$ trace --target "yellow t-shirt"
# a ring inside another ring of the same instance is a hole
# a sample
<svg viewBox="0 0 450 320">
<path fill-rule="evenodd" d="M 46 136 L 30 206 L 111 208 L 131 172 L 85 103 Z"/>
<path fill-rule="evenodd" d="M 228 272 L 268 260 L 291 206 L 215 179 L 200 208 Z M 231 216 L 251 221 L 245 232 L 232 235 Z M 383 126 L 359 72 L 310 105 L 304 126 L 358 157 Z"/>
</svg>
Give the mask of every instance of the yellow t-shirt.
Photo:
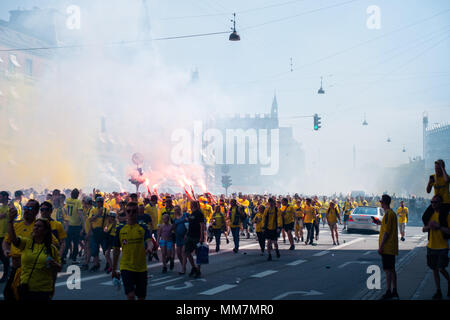
<svg viewBox="0 0 450 320">
<path fill-rule="evenodd" d="M 26 224 L 25 221 L 22 221 L 14 223 L 14 229 L 17 237 L 30 238 L 34 227 L 34 222 L 33 222 L 29 225 Z M 20 257 L 21 253 L 20 249 L 13 245 L 11 242 L 8 234 L 5 235 L 5 240 L 6 242 L 11 244 L 11 248 L 10 255 L 13 257 Z"/>
<path fill-rule="evenodd" d="M 145 206 L 144 213 L 149 215 L 151 215 L 150 216 L 152 220 L 152 229 L 149 231 L 157 230 L 158 228 L 158 212 L 159 210 L 157 205 L 151 206 L 153 205 L 148 204 Z"/>
<path fill-rule="evenodd" d="M 1 205 L 0 208 L 0 215 L 5 215 L 5 217 L 4 218 L 0 218 L 0 238 L 4 238 L 7 233 L 8 228 L 9 207 L 8 205 Z"/>
<path fill-rule="evenodd" d="M 240 199 L 238 199 L 238 201 L 243 207 L 245 213 L 248 214 L 248 207 L 250 203 L 249 202 L 246 198 L 246 200 Z"/>
<path fill-rule="evenodd" d="M 147 271 L 145 247 L 145 243 L 151 236 L 146 224 L 144 223 L 138 223 L 133 225 L 126 224 L 118 226 L 115 233 L 114 247 L 118 248 L 122 248 L 122 254 L 120 262 L 120 270 L 126 270 L 136 272 L 143 272 Z"/>
<path fill-rule="evenodd" d="M 429 234 L 429 238 L 427 247 L 431 249 L 449 249 L 448 240 L 443 237 L 442 231 L 438 230 L 434 230 L 430 229 Z M 439 212 L 434 212 L 430 220 L 439 223 Z M 450 215 L 448 215 L 447 220 L 448 225 L 450 228 Z"/>
<path fill-rule="evenodd" d="M 75 199 L 69 198 L 66 200 L 66 204 L 64 208 L 64 220 L 68 221 L 70 227 L 71 226 L 80 226 L 82 225 L 82 221 L 80 215 L 80 211 L 84 210 L 83 209 L 82 203 L 79 199 Z"/>
<path fill-rule="evenodd" d="M 267 220 L 267 229 L 270 230 L 276 230 L 277 227 L 282 228 L 283 227 L 280 209 L 275 208 L 270 208 L 270 206 L 265 209 L 265 211 L 263 215 L 263 226 L 265 226 L 266 222 L 266 218 Z M 276 209 L 277 209 L 277 214 L 274 213 L 276 213 Z M 277 218 L 277 221 L 274 220 Z"/>
<path fill-rule="evenodd" d="M 64 228 L 60 222 L 54 220 L 50 220 L 50 224 L 53 235 L 60 241 L 62 241 L 67 238 L 67 233 L 66 233 Z"/>
<path fill-rule="evenodd" d="M 408 208 L 406 207 L 399 207 L 397 211 L 398 219 L 398 223 L 407 223 L 407 215 L 409 212 Z"/>
<path fill-rule="evenodd" d="M 213 210 L 211 206 L 212 205 L 206 204 L 205 203 L 201 209 L 201 210 L 208 224 L 210 220 L 213 213 Z"/>
<path fill-rule="evenodd" d="M 333 207 L 330 206 L 328 210 L 327 221 L 328 223 L 332 224 L 337 223 L 337 217 L 339 214 L 339 209 L 336 205 Z"/>
<path fill-rule="evenodd" d="M 51 216 L 52 219 L 60 222 L 64 221 L 64 207 L 59 207 L 61 208 L 54 208 L 52 213 Z"/>
<path fill-rule="evenodd" d="M 109 213 L 108 209 L 104 207 L 103 207 L 99 213 L 99 208 L 93 208 L 91 211 L 89 219 L 88 217 L 88 222 L 90 225 L 89 229 L 96 229 L 100 228 L 103 229 L 104 225 L 106 222 L 106 217 Z"/>
<path fill-rule="evenodd" d="M 379 245 L 381 244 L 384 234 L 388 233 L 389 236 L 385 242 L 382 252 L 384 254 L 394 255 L 398 255 L 398 232 L 397 217 L 392 209 L 388 209 L 385 213 L 382 220 L 379 236 Z"/>
<path fill-rule="evenodd" d="M 449 187 L 449 183 L 445 182 L 444 176 L 439 177 L 435 174 L 433 175 L 435 180 L 435 181 L 433 185 L 434 191 L 434 195 L 439 195 L 442 197 L 443 203 L 450 203 Z"/>
<path fill-rule="evenodd" d="M 305 205 L 302 210 L 304 217 L 304 222 L 307 223 L 313 223 L 315 219 L 316 211 L 316 209 L 312 206 Z"/>
<path fill-rule="evenodd" d="M 350 215 L 351 209 L 355 208 L 354 207 L 353 203 L 349 201 L 347 201 L 344 203 L 343 210 L 345 215 Z"/>
<path fill-rule="evenodd" d="M 211 219 L 214 219 L 214 224 L 212 225 L 213 229 L 220 229 L 224 228 L 225 224 L 225 217 L 223 213 L 213 213 Z"/>
<path fill-rule="evenodd" d="M 254 221 L 256 225 L 256 232 L 262 232 L 263 227 L 264 225 L 263 214 L 262 214 L 259 212 L 255 215 L 254 220 Z"/>
<path fill-rule="evenodd" d="M 322 216 L 323 218 L 328 210 L 329 206 L 329 202 L 327 201 L 325 201 L 325 203 L 324 201 L 320 207 L 320 212 Z"/>
<path fill-rule="evenodd" d="M 304 215 L 302 210 L 303 208 L 303 207 L 301 204 L 300 206 L 296 204 L 294 207 L 295 209 L 295 217 L 297 218 L 297 222 L 301 222 L 299 221 L 302 220 Z"/>
<path fill-rule="evenodd" d="M 89 232 L 90 228 L 90 224 L 88 222 L 88 218 L 90 217 L 93 207 L 89 207 L 91 208 L 83 208 L 83 212 L 84 220 L 86 223 L 84 225 L 84 230 L 86 234 Z"/>
<path fill-rule="evenodd" d="M 60 257 L 57 248 L 53 245 L 51 245 L 51 252 L 47 253 L 44 244 L 33 243 L 29 238 L 20 237 L 20 241 L 19 248 L 22 252 L 21 257 L 21 268 L 20 283 L 28 283 L 29 290 L 33 292 L 52 292 L 54 287 L 53 275 L 50 268 L 47 268 L 47 257 L 51 257 L 58 263 L 60 263 Z"/>
<path fill-rule="evenodd" d="M 19 221 L 23 219 L 22 213 L 22 209 L 21 202 L 17 201 L 19 200 L 14 200 L 13 203 L 17 210 L 17 216 L 15 220 L 15 221 Z"/>
<path fill-rule="evenodd" d="M 296 209 L 292 206 L 288 205 L 287 207 L 283 206 L 282 206 L 280 211 L 282 216 L 282 222 L 283 220 L 285 225 L 286 225 L 294 222 L 295 210 Z"/>
<path fill-rule="evenodd" d="M 240 227 L 241 223 L 240 222 L 240 217 L 237 217 L 235 216 L 239 214 L 238 211 L 238 206 L 229 209 L 230 224 L 230 227 L 233 228 Z M 236 224 L 235 225 L 235 220 L 239 222 Z"/>
</svg>

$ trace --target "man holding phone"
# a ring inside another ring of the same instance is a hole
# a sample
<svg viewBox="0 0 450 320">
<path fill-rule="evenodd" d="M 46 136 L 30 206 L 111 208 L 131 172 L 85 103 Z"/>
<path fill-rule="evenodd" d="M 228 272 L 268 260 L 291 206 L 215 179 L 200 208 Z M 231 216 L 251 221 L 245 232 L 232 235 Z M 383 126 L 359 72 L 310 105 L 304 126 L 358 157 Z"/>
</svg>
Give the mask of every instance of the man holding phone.
<svg viewBox="0 0 450 320">
<path fill-rule="evenodd" d="M 450 209 L 450 200 L 449 189 L 450 179 L 445 169 L 445 164 L 442 159 L 438 159 L 435 163 L 435 174 L 430 175 L 426 190 L 428 194 L 431 193 L 431 190 L 434 189 L 434 196 L 439 195 L 442 200 L 442 205 L 441 203 L 442 210 L 446 210 L 448 212 Z M 422 220 L 425 226 L 434 212 L 434 211 L 430 204 L 423 215 Z"/>
</svg>

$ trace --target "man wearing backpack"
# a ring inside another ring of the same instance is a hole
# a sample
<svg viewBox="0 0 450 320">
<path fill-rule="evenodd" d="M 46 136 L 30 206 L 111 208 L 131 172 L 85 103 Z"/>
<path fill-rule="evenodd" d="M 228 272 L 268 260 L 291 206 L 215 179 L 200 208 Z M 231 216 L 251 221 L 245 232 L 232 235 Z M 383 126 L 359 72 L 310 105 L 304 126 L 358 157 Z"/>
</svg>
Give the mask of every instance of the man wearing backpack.
<svg viewBox="0 0 450 320">
<path fill-rule="evenodd" d="M 271 249 L 272 251 L 272 242 L 276 252 L 277 258 L 280 258 L 280 252 L 279 252 L 277 240 L 283 226 L 281 214 L 278 209 L 275 200 L 272 198 L 268 198 L 269 207 L 265 209 L 263 216 L 264 225 L 263 230 L 264 236 L 268 241 L 267 245 L 268 253 L 268 261 L 272 261 Z"/>
<path fill-rule="evenodd" d="M 424 223 L 423 232 L 429 232 L 427 250 L 427 264 L 429 268 L 433 270 L 434 279 L 437 291 L 432 298 L 434 300 L 442 300 L 442 294 L 440 286 L 440 280 L 439 271 L 448 282 L 448 288 L 447 297 L 450 297 L 450 280 L 449 275 L 446 269 L 449 262 L 448 254 L 449 250 L 448 240 L 450 237 L 450 216 L 448 210 L 442 204 L 442 197 L 439 195 L 435 195 L 430 202 L 433 209 L 433 214 L 430 216 L 424 216 Z"/>
<path fill-rule="evenodd" d="M 237 201 L 233 198 L 230 202 L 229 216 L 230 222 L 230 228 L 232 233 L 234 244 L 233 253 L 237 253 L 239 249 L 239 233 L 242 222 L 246 217 L 244 212 L 241 207 L 237 205 Z"/>
</svg>

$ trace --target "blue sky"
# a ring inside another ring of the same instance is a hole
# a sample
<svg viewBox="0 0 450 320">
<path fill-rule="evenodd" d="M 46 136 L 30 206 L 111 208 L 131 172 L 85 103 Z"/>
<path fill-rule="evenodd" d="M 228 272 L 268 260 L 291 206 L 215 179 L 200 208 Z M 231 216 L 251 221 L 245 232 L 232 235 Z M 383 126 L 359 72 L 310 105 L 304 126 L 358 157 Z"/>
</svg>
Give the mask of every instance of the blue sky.
<svg viewBox="0 0 450 320">
<path fill-rule="evenodd" d="M 241 37 L 241 42 L 229 42 L 227 34 L 206 37 L 154 42 L 154 46 L 167 65 L 187 72 L 197 66 L 201 80 L 210 83 L 233 97 L 236 103 L 229 108 L 228 113 L 260 113 L 269 112 L 273 96 L 276 91 L 282 124 L 293 126 L 295 135 L 307 152 L 307 169 L 321 170 L 336 161 L 347 168 L 352 166 L 352 148 L 356 146 L 358 167 L 375 166 L 391 167 L 407 162 L 409 157 L 421 155 L 422 145 L 421 126 L 422 112 L 428 112 L 430 123 L 450 121 L 450 3 L 445 0 L 394 0 L 309 0 L 297 1 L 279 0 L 247 1 L 191 0 L 149 1 L 152 37 L 160 37 L 226 31 L 231 27 L 231 13 L 237 12 L 237 30 Z M 9 9 L 54 6 L 62 11 L 70 4 L 79 5 L 82 11 L 82 30 L 88 33 L 89 19 L 95 16 L 96 32 L 109 41 L 135 39 L 141 0 L 52 1 L 48 0 L 3 0 L 0 5 L 0 19 L 7 19 Z M 381 30 L 371 30 L 366 27 L 368 16 L 366 8 L 375 4 L 381 9 Z M 293 120 L 292 116 L 311 115 L 317 113 L 323 118 L 320 132 L 313 132 L 312 118 Z M 317 95 L 321 75 L 324 79 L 325 95 Z M 362 127 L 364 113 L 370 126 Z M 290 72 L 290 57 L 293 61 L 293 72 Z M 388 135 L 392 140 L 391 144 L 385 143 Z M 407 152 L 401 152 L 404 145 Z"/>
</svg>

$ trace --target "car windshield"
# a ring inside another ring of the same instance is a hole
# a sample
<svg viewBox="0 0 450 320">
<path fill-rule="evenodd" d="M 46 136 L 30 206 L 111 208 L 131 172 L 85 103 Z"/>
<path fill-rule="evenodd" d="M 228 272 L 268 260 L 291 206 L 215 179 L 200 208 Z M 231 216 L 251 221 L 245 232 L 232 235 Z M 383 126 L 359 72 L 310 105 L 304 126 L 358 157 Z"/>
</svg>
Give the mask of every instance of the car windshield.
<svg viewBox="0 0 450 320">
<path fill-rule="evenodd" d="M 366 215 L 377 216 L 377 208 L 373 207 L 358 207 L 353 211 L 352 215 Z"/>
</svg>

